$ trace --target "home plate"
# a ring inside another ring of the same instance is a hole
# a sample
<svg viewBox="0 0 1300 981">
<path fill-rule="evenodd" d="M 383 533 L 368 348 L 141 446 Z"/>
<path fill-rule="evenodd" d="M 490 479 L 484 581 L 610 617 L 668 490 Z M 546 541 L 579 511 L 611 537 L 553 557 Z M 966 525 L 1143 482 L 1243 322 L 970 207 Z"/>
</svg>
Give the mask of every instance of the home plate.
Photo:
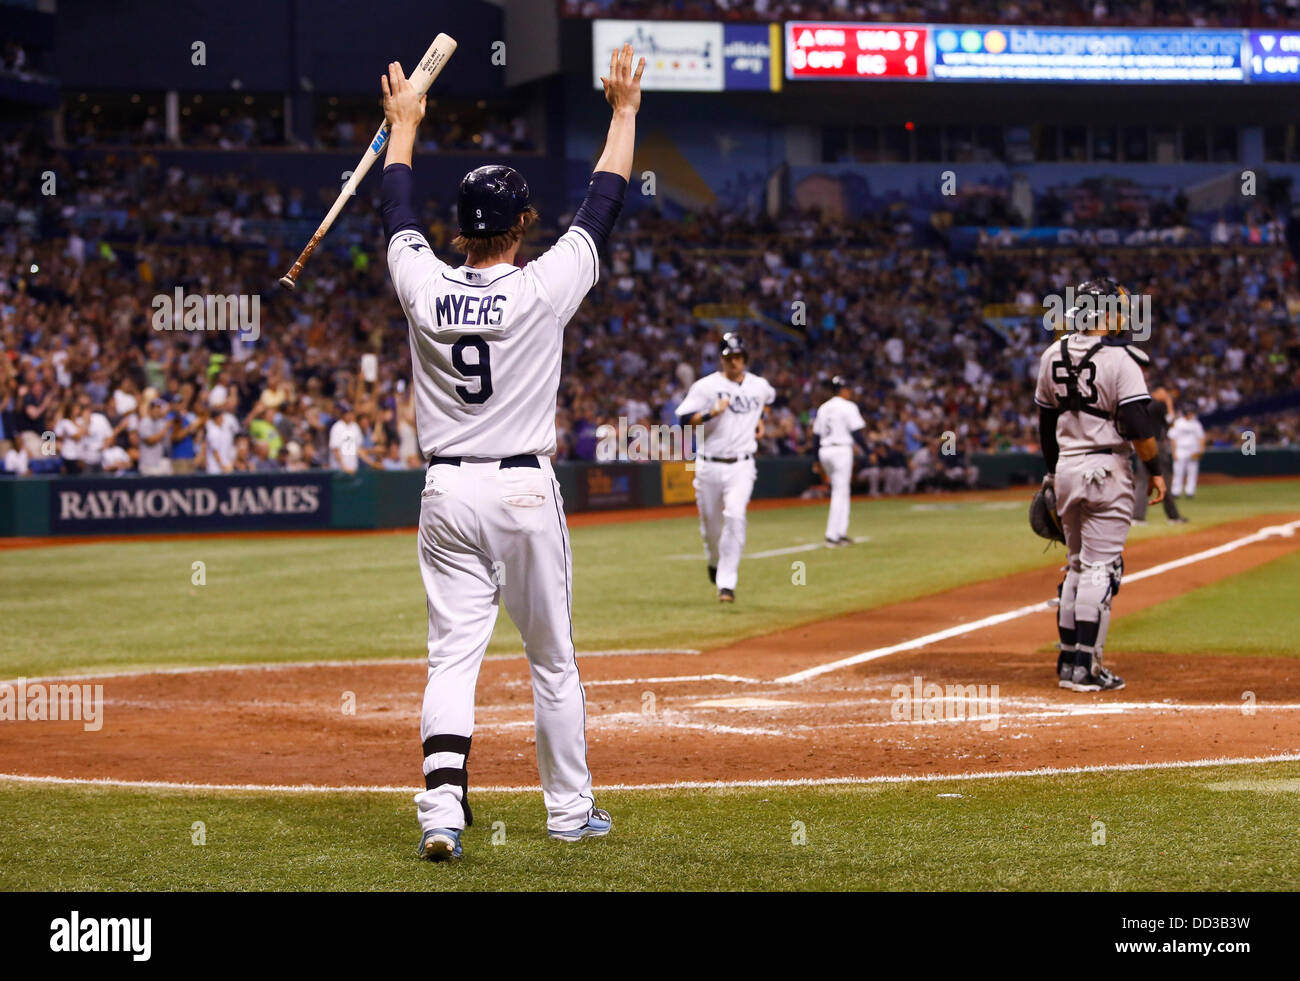
<svg viewBox="0 0 1300 981">
<path fill-rule="evenodd" d="M 717 699 L 693 703 L 693 708 L 724 708 L 755 709 L 796 706 L 801 705 L 801 702 L 749 696 L 742 696 L 731 698 Z"/>
</svg>

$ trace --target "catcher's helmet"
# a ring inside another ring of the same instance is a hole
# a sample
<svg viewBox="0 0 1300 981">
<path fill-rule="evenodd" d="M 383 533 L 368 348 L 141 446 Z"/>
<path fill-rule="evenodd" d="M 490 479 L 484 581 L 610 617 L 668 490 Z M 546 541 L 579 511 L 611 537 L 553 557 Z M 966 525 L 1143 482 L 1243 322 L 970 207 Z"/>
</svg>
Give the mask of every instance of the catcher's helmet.
<svg viewBox="0 0 1300 981">
<path fill-rule="evenodd" d="M 748 358 L 748 353 L 742 339 L 738 333 L 732 332 L 728 332 L 723 335 L 719 347 L 720 355 L 724 357 L 734 355 L 739 355 Z"/>
<path fill-rule="evenodd" d="M 1086 309 L 1078 305 L 1070 308 L 1066 315 L 1067 324 L 1075 330 L 1088 330 L 1098 325 L 1099 314 L 1113 309 L 1119 315 L 1119 323 L 1116 330 L 1124 330 L 1128 325 L 1128 303 L 1131 295 L 1128 290 L 1112 278 L 1101 276 L 1088 279 L 1074 288 L 1076 299 L 1085 296 L 1091 297 L 1093 303 Z M 1109 307 L 1102 301 L 1108 301 L 1114 305 Z"/>
<path fill-rule="evenodd" d="M 460 185 L 458 197 L 458 216 L 461 233 L 468 238 L 492 236 L 507 231 L 530 203 L 529 189 L 524 177 L 511 167 L 500 165 L 490 165 L 475 169 L 465 176 Z"/>
</svg>

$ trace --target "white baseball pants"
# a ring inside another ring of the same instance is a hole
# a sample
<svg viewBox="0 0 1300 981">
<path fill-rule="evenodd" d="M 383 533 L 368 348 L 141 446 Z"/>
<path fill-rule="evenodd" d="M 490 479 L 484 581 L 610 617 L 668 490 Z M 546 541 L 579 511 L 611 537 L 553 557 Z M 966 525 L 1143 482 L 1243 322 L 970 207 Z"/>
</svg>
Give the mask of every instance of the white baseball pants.
<svg viewBox="0 0 1300 981">
<path fill-rule="evenodd" d="M 728 464 L 697 459 L 694 485 L 700 518 L 700 529 L 709 565 L 717 567 L 716 584 L 718 589 L 735 589 L 738 581 L 738 569 L 745 542 L 747 521 L 746 512 L 756 477 L 756 464 L 751 458 Z"/>
<path fill-rule="evenodd" d="M 1196 491 L 1199 472 L 1199 460 L 1189 456 L 1181 459 L 1174 458 L 1172 472 L 1172 479 L 1169 490 L 1172 496 L 1176 497 L 1184 495 L 1194 496 Z"/>
<path fill-rule="evenodd" d="M 538 766 L 550 831 L 572 830 L 584 825 L 594 804 L 586 756 L 585 705 L 571 632 L 571 556 L 561 494 L 548 458 L 541 457 L 540 468 L 501 468 L 497 461 L 430 466 L 422 495 L 418 544 L 419 563 L 428 601 L 428 673 L 420 722 L 426 790 L 415 796 L 421 829 L 464 828 L 469 822 L 466 765 L 473 731 L 476 681 L 502 599 L 522 636 L 532 678 Z"/>
<path fill-rule="evenodd" d="M 831 494 L 825 536 L 832 541 L 848 537 L 853 456 L 853 446 L 833 446 L 819 448 L 819 460 L 830 484 Z"/>
</svg>

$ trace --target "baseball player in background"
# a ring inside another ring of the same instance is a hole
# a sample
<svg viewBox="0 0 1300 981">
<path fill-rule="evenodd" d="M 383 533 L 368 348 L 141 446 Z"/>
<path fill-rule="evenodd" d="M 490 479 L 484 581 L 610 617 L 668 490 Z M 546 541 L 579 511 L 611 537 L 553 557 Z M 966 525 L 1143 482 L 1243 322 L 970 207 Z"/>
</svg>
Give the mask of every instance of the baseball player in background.
<svg viewBox="0 0 1300 981">
<path fill-rule="evenodd" d="M 466 791 L 476 680 L 502 600 L 520 631 L 532 676 L 538 764 L 550 838 L 569 842 L 610 833 L 610 815 L 595 806 L 586 755 L 585 704 L 572 637 L 571 555 L 560 490 L 549 459 L 556 449 L 555 416 L 564 328 L 599 275 L 598 257 L 620 212 L 631 168 L 644 59 L 634 69 L 632 47 L 614 51 L 604 89 L 613 114 L 605 146 L 571 226 L 547 252 L 522 268 L 514 265 L 520 242 L 536 217 L 523 176 L 507 166 L 481 167 L 462 179 L 458 201 L 460 232 L 451 245 L 467 254 L 465 264 L 454 268 L 436 258 L 412 208 L 412 150 L 425 105 L 396 62 L 382 81 L 385 115 L 392 126 L 382 184 L 382 208 L 391 278 L 409 326 L 419 447 L 428 464 L 420 511 L 418 558 L 428 602 L 428 671 L 420 725 L 425 790 L 415 797 L 422 834 L 418 855 L 433 861 L 460 857 L 462 830 L 473 822 Z"/>
<path fill-rule="evenodd" d="M 831 489 L 825 539 L 829 546 L 840 547 L 853 544 L 848 532 L 855 443 L 865 457 L 867 448 L 863 433 L 866 425 L 858 406 L 852 399 L 852 391 L 846 376 L 836 376 L 831 383 L 833 395 L 816 410 L 813 428 L 814 450 Z"/>
<path fill-rule="evenodd" d="M 1123 573 L 1123 550 L 1130 527 L 1135 493 L 1128 448 L 1129 442 L 1151 475 L 1143 491 L 1155 504 L 1164 498 L 1165 487 L 1146 407 L 1149 398 L 1143 373 L 1148 356 L 1123 341 L 1126 316 L 1120 311 L 1130 294 L 1111 279 L 1097 278 L 1077 286 L 1075 295 L 1117 299 L 1120 309 L 1070 310 L 1068 335 L 1048 347 L 1041 356 L 1035 398 L 1039 411 L 1040 440 L 1047 471 L 1044 483 L 1054 485 L 1057 509 L 1068 552 L 1067 573 L 1059 588 L 1057 676 L 1060 687 L 1081 692 L 1122 689 L 1125 681 L 1102 663 L 1113 597 L 1118 593 Z"/>
<path fill-rule="evenodd" d="M 1171 488 L 1171 496 L 1193 498 L 1196 492 L 1199 469 L 1199 461 L 1206 447 L 1206 434 L 1193 409 L 1187 407 L 1181 417 L 1174 421 L 1169 430 L 1169 438 L 1173 447 L 1173 472 Z"/>
<path fill-rule="evenodd" d="M 739 334 L 725 333 L 719 347 L 721 369 L 695 381 L 675 411 L 681 423 L 697 428 L 697 454 L 694 484 L 710 581 L 716 583 L 719 602 L 734 602 L 740 560 L 744 546 L 747 522 L 746 513 L 756 476 L 754 457 L 766 409 L 775 400 L 775 391 L 766 380 L 747 371 L 748 355 Z"/>
<path fill-rule="evenodd" d="M 1151 400 L 1146 404 L 1151 432 L 1157 443 L 1161 472 L 1172 471 L 1173 467 L 1171 454 L 1167 446 L 1167 435 L 1169 426 L 1175 419 L 1174 401 L 1170 392 L 1165 386 L 1157 386 L 1151 393 Z M 1165 497 L 1162 505 L 1167 518 L 1172 523 L 1187 523 L 1187 519 L 1181 515 L 1171 493 Z M 1134 524 L 1146 525 L 1147 502 L 1144 496 L 1135 496 Z M 1136 477 L 1140 486 L 1145 483 L 1148 475 L 1145 467 L 1139 458 L 1136 467 Z"/>
</svg>

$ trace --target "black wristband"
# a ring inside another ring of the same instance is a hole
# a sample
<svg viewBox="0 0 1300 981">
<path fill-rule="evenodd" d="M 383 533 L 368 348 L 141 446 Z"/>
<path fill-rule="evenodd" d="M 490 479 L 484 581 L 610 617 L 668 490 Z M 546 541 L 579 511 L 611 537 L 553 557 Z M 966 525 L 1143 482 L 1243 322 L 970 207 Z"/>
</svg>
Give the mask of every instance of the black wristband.
<svg viewBox="0 0 1300 981">
<path fill-rule="evenodd" d="M 1150 475 L 1155 476 L 1162 476 L 1162 471 L 1158 453 L 1147 460 L 1141 460 L 1142 464 L 1147 470 Z"/>
</svg>

